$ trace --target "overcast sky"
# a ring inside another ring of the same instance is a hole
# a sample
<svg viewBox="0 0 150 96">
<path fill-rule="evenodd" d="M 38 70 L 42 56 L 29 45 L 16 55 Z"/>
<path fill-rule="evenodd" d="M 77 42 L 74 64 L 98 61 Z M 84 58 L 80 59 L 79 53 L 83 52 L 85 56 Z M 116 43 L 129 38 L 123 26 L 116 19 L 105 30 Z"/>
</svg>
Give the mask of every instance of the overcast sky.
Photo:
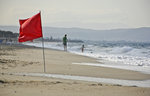
<svg viewBox="0 0 150 96">
<path fill-rule="evenodd" d="M 78 27 L 82 28 L 99 29 L 104 29 L 125 28 L 146 27 L 150 27 L 150 0 L 0 0 L 0 25 L 15 25 L 19 26 L 19 19 L 24 19 L 32 16 L 37 13 L 41 10 L 42 16 L 42 25 L 44 26 L 59 27 Z"/>
</svg>

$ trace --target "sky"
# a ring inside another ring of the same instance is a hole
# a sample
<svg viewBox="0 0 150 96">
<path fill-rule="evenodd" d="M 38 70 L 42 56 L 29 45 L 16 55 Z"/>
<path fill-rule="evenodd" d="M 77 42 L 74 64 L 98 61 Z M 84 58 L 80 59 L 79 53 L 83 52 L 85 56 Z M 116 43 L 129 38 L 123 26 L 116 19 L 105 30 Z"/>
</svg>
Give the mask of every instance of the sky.
<svg viewBox="0 0 150 96">
<path fill-rule="evenodd" d="M 19 26 L 19 19 L 25 19 L 30 17 L 36 14 L 40 11 L 41 11 L 42 24 L 44 26 L 57 27 L 61 27 L 70 28 L 75 27 L 91 29 L 101 29 L 99 30 L 106 29 L 129 28 L 148 27 L 150 27 L 150 0 L 0 0 L 0 25 L 12 25 Z"/>
</svg>

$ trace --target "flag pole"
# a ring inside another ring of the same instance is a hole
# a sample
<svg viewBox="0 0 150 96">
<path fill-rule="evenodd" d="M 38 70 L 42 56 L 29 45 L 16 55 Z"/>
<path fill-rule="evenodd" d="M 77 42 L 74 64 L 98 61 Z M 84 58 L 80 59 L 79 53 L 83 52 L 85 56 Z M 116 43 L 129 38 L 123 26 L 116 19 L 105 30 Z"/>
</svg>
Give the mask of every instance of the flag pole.
<svg viewBox="0 0 150 96">
<path fill-rule="evenodd" d="M 43 56 L 44 68 L 44 72 L 46 72 L 45 62 L 45 58 L 44 45 L 44 40 L 42 36 L 42 42 L 43 52 Z"/>
<path fill-rule="evenodd" d="M 45 60 L 45 56 L 44 47 L 44 42 L 43 33 L 43 29 L 42 32 L 42 44 L 43 52 L 43 56 L 44 68 L 44 72 L 46 72 Z M 40 10 L 40 14 L 41 16 L 41 12 Z M 42 19 L 41 22 L 42 24 Z"/>
</svg>

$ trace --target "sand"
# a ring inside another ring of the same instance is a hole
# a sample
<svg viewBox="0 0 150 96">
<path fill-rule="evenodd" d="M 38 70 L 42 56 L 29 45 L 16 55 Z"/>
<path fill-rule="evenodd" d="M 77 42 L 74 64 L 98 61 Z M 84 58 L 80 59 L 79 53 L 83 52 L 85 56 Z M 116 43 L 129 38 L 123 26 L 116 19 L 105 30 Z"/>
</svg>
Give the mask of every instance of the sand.
<svg viewBox="0 0 150 96">
<path fill-rule="evenodd" d="M 22 73 L 22 72 L 29 73 L 43 73 L 43 52 L 41 48 L 31 47 L 27 46 L 11 45 L 1 45 L 0 54 L 0 96 L 35 96 L 33 95 L 40 96 L 42 95 L 47 96 L 150 96 L 150 88 L 146 88 L 133 86 L 124 86 L 112 84 L 109 84 L 90 82 L 74 80 L 68 80 L 52 78 L 39 77 L 23 76 L 17 76 L 6 73 L 17 73 L 15 72 Z M 135 80 L 143 80 L 150 79 L 150 75 L 138 72 L 126 70 L 111 68 L 101 67 L 89 66 L 75 65 L 71 63 L 99 63 L 96 59 L 78 55 L 67 52 L 49 49 L 45 49 L 46 67 L 46 73 L 55 74 L 60 74 L 78 76 L 87 76 L 91 77 L 110 78 L 116 79 Z M 100 62 L 103 63 L 103 61 Z"/>
</svg>

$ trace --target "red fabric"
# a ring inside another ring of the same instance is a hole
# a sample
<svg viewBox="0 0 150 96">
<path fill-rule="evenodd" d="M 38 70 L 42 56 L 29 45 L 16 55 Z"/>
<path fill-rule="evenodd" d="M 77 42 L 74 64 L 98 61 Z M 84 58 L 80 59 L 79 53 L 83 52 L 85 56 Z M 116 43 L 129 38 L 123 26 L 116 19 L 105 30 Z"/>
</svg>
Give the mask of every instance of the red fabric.
<svg viewBox="0 0 150 96">
<path fill-rule="evenodd" d="M 38 14 L 35 15 L 30 18 L 22 20 L 19 20 L 20 26 L 20 32 L 18 40 L 20 42 L 33 41 L 31 40 L 39 38 L 43 36 L 42 33 L 41 17 L 40 13 L 39 12 Z"/>
</svg>

